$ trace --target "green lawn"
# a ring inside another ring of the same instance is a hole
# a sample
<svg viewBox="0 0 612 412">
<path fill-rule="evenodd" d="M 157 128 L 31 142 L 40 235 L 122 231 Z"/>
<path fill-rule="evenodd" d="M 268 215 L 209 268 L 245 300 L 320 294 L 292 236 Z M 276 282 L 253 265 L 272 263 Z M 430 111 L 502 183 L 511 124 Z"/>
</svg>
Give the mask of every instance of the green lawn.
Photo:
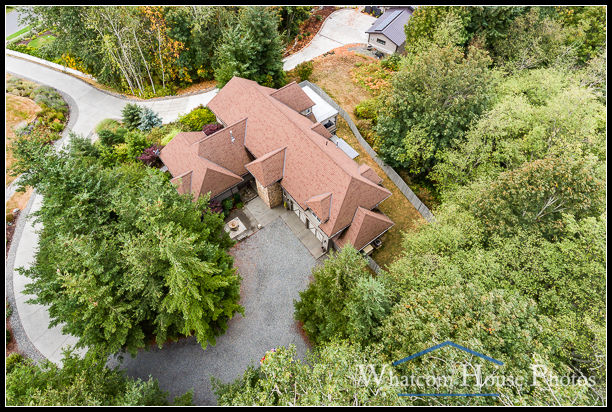
<svg viewBox="0 0 612 412">
<path fill-rule="evenodd" d="M 28 46 L 32 47 L 36 49 L 41 47 L 41 46 L 54 40 L 56 36 L 50 35 L 43 35 L 45 36 L 40 36 L 34 39 L 28 43 Z"/>
<path fill-rule="evenodd" d="M 31 28 L 31 26 L 26 26 L 20 30 L 6 37 L 6 40 L 10 40 L 24 33 L 28 32 Z"/>
</svg>

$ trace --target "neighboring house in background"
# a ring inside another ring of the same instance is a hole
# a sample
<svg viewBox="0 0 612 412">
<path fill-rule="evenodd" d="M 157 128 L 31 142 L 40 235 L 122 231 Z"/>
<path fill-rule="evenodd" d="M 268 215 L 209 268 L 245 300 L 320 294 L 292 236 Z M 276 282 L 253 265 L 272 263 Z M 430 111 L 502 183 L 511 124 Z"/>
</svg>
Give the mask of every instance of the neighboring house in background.
<svg viewBox="0 0 612 412">
<path fill-rule="evenodd" d="M 383 179 L 367 165 L 359 165 L 331 140 L 333 134 L 317 120 L 327 120 L 335 130 L 337 112 L 319 108 L 302 88 L 293 82 L 277 90 L 259 85 L 251 80 L 233 77 L 209 103 L 208 107 L 225 128 L 207 137 L 203 132 L 180 132 L 161 152 L 160 157 L 169 170 L 180 193 L 191 193 L 196 197 L 211 191 L 211 198 L 220 200 L 233 194 L 242 186 L 254 179 L 259 197 L 271 208 L 281 205 L 294 212 L 319 240 L 324 251 L 333 245 L 338 248 L 349 242 L 360 251 L 388 230 L 394 223 L 375 208 L 392 193 L 381 185 Z"/>
<path fill-rule="evenodd" d="M 384 12 L 373 24 L 366 32 L 368 35 L 368 44 L 374 48 L 385 54 L 403 53 L 406 39 L 404 27 L 411 17 L 414 10 L 414 6 L 407 6 L 403 7 L 387 7 Z"/>
</svg>

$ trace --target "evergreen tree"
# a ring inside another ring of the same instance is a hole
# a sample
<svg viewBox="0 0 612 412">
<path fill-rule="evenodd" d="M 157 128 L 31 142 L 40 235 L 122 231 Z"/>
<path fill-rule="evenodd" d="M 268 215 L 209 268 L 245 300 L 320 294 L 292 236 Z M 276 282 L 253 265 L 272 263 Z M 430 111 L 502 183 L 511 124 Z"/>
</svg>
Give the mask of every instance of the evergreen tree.
<svg viewBox="0 0 612 412">
<path fill-rule="evenodd" d="M 278 30 L 278 14 L 272 9 L 265 7 L 245 7 L 240 13 L 238 25 L 225 31 L 221 44 L 217 52 L 218 57 L 215 75 L 219 87 L 223 87 L 234 75 L 256 81 L 260 84 L 270 87 L 279 87 L 285 84 L 285 77 L 282 60 L 283 48 L 281 39 Z"/>
<path fill-rule="evenodd" d="M 22 273 L 32 278 L 27 293 L 36 296 L 32 301 L 49 306 L 51 325 L 64 324 L 63 331 L 79 338 L 78 347 L 98 347 L 111 353 L 125 350 L 134 353 L 154 337 L 160 346 L 169 339 L 194 335 L 204 347 L 227 329 L 227 320 L 244 309 L 238 304 L 240 279 L 233 266 L 233 259 L 226 251 L 232 242 L 224 231 L 222 218 L 209 210 L 205 197 L 193 202 L 189 195 L 180 195 L 161 172 L 138 163 L 105 168 L 90 158 L 74 158 L 63 152 L 47 151 L 22 159 L 23 184 L 33 186 L 44 198 L 42 207 L 36 214 L 36 220 L 42 224 L 36 262 Z"/>
<path fill-rule="evenodd" d="M 155 127 L 161 127 L 162 123 L 160 116 L 151 109 L 147 107 L 142 107 L 140 115 L 140 122 L 138 126 L 138 129 L 143 131 L 148 132 Z"/>
<path fill-rule="evenodd" d="M 122 110 L 122 120 L 123 124 L 128 130 L 132 130 L 138 127 L 141 121 L 141 112 L 142 108 L 139 105 L 131 103 L 127 103 Z"/>
</svg>

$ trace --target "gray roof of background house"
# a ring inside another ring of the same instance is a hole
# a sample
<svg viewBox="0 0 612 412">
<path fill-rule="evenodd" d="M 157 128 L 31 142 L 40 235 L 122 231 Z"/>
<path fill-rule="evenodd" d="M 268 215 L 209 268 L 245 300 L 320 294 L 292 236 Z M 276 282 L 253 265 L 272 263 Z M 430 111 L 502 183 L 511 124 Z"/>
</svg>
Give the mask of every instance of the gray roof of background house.
<svg viewBox="0 0 612 412">
<path fill-rule="evenodd" d="M 401 46 L 405 41 L 405 36 L 404 27 L 412 15 L 412 11 L 411 8 L 405 7 L 392 7 L 394 8 L 387 9 L 373 24 L 365 33 L 383 34 L 398 46 Z"/>
</svg>

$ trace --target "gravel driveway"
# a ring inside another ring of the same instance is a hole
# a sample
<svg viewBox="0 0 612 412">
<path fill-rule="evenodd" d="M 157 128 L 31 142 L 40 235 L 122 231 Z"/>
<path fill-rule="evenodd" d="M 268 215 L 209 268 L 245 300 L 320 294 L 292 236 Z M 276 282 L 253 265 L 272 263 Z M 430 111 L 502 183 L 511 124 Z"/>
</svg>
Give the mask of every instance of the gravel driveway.
<svg viewBox="0 0 612 412">
<path fill-rule="evenodd" d="M 130 376 L 146 379 L 150 375 L 159 380 L 161 388 L 173 397 L 194 388 L 194 403 L 200 405 L 217 404 L 210 383 L 210 375 L 214 376 L 227 383 L 239 377 L 249 364 L 256 365 L 267 350 L 279 346 L 296 345 L 298 356 L 303 357 L 307 348 L 293 318 L 293 300 L 299 298 L 299 292 L 308 286 L 311 270 L 317 262 L 279 217 L 236 246 L 231 251 L 242 278 L 241 303 L 245 308 L 245 317 L 239 314 L 231 320 L 226 334 L 218 338 L 216 346 L 210 346 L 205 350 L 192 338 L 184 339 L 176 343 L 169 344 L 159 351 L 156 346 L 150 351 L 141 351 L 134 359 L 127 354 L 122 366 Z"/>
</svg>

